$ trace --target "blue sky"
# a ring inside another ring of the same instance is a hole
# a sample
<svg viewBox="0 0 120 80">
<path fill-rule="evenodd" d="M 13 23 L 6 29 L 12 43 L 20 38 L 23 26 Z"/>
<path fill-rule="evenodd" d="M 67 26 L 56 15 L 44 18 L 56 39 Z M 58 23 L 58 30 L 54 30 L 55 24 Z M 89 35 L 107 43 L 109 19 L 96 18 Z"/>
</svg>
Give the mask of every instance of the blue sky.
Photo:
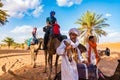
<svg viewBox="0 0 120 80">
<path fill-rule="evenodd" d="M 31 36 L 31 32 L 33 27 L 37 27 L 38 29 L 38 33 L 39 37 L 43 37 L 44 33 L 42 30 L 43 26 L 47 25 L 46 24 L 46 17 L 48 17 L 51 10 L 54 10 L 56 13 L 55 17 L 57 18 L 57 21 L 60 25 L 62 34 L 68 34 L 69 29 L 75 27 L 77 28 L 81 26 L 82 25 L 74 24 L 81 16 L 84 13 L 88 10 L 94 12 L 95 12 L 98 14 L 103 14 L 103 17 L 105 17 L 108 19 L 107 23 L 110 24 L 110 27 L 104 28 L 105 31 L 109 33 L 108 34 L 105 38 L 103 35 L 100 39 L 100 42 L 120 42 L 120 21 L 120 10 L 119 6 L 120 4 L 120 0 L 1 0 L 4 4 L 3 8 L 1 9 L 7 10 L 10 17 L 8 18 L 9 22 L 5 25 L 1 27 L 0 28 L 0 42 L 8 36 L 14 39 L 15 41 L 20 43 L 25 41 L 24 40 L 29 38 Z"/>
</svg>

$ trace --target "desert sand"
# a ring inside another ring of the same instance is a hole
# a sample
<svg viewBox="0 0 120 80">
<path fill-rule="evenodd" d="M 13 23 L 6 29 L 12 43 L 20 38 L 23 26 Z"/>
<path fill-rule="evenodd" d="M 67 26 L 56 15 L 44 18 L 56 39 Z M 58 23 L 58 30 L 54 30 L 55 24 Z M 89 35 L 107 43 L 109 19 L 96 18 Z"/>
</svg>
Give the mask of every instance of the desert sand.
<svg viewBox="0 0 120 80">
<path fill-rule="evenodd" d="M 39 53 L 37 57 L 37 66 L 36 68 L 32 68 L 32 66 L 30 64 L 31 60 L 31 56 L 30 55 L 29 50 L 16 49 L 17 50 L 11 49 L 2 49 L 1 47 L 0 52 L 0 80 L 47 80 L 48 73 L 43 73 L 44 71 L 44 52 L 43 50 L 39 50 Z M 104 55 L 102 56 L 98 66 L 101 71 L 106 75 L 108 76 L 112 76 L 113 75 L 118 64 L 117 60 L 120 59 L 120 43 L 103 43 L 105 44 L 100 44 L 98 45 L 98 49 L 106 49 L 104 48 L 109 47 L 111 51 L 111 55 L 109 56 Z M 58 72 L 60 69 L 61 57 L 59 60 L 59 68 Z M 53 74 L 55 73 L 54 70 L 54 66 L 53 68 L 52 77 L 56 76 Z M 54 65 L 55 57 L 54 55 L 53 65 Z"/>
</svg>

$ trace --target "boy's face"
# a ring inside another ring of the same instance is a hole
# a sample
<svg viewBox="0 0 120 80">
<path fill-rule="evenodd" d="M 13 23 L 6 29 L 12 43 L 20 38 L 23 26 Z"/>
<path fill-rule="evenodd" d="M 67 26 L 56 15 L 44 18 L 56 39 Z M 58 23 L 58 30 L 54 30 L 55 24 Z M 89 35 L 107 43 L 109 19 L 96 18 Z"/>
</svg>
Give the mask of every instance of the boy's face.
<svg viewBox="0 0 120 80">
<path fill-rule="evenodd" d="M 74 41 L 76 40 L 77 36 L 75 33 L 70 33 L 69 35 L 71 40 Z"/>
<path fill-rule="evenodd" d="M 90 40 L 93 42 L 96 42 L 96 37 L 94 37 Z"/>
</svg>

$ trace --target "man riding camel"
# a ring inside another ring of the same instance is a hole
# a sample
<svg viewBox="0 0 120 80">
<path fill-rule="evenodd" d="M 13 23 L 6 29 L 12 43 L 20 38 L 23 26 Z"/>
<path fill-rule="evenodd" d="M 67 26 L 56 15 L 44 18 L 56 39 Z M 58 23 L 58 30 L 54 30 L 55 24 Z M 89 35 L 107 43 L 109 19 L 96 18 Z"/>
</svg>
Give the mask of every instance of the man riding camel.
<svg viewBox="0 0 120 80">
<path fill-rule="evenodd" d="M 55 11 L 51 11 L 50 13 L 50 17 L 48 17 L 46 18 L 46 22 L 47 26 L 44 27 L 43 30 L 45 32 L 44 39 L 44 48 L 42 49 L 46 50 L 47 48 L 48 41 L 50 38 L 51 37 L 57 37 L 60 33 L 59 29 L 60 27 L 57 23 L 57 19 L 55 17 Z M 54 27 L 54 28 L 53 29 L 53 27 Z M 55 32 L 55 33 L 54 34 L 54 32 Z"/>
</svg>

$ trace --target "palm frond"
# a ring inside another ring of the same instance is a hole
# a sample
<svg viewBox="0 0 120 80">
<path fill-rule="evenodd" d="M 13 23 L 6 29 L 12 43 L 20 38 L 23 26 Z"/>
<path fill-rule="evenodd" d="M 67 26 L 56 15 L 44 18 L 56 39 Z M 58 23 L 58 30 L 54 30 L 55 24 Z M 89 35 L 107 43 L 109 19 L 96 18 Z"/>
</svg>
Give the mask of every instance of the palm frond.
<svg viewBox="0 0 120 80">
<path fill-rule="evenodd" d="M 3 5 L 1 1 L 1 0 L 0 1 L 0 7 L 4 6 Z"/>
<path fill-rule="evenodd" d="M 6 22 L 8 22 L 7 17 L 9 17 L 9 15 L 8 15 L 6 10 L 4 10 L 0 9 L 0 26 L 5 25 Z M 0 1 L 0 7 L 3 7 L 3 5 L 1 1 L 1 0 Z"/>
<path fill-rule="evenodd" d="M 110 25 L 106 23 L 107 18 L 103 18 L 102 16 L 104 15 L 100 14 L 96 14 L 95 12 L 86 11 L 88 12 L 86 12 L 83 14 L 82 14 L 80 19 L 79 19 L 74 23 L 79 24 L 81 25 L 78 29 L 82 31 L 81 33 L 82 37 L 87 38 L 88 35 L 91 34 L 95 34 L 97 37 L 98 38 L 102 36 L 102 35 L 106 36 L 107 34 L 103 29 L 104 27 L 108 27 Z M 87 30 L 89 32 L 84 32 Z"/>
</svg>

